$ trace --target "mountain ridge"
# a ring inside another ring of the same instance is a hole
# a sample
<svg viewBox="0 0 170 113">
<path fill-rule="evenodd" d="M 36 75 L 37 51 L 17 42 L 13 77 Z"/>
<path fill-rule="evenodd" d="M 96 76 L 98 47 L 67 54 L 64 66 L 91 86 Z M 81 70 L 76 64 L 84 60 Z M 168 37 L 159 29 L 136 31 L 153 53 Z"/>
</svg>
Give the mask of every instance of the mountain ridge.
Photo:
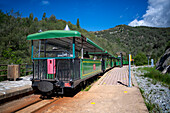
<svg viewBox="0 0 170 113">
<path fill-rule="evenodd" d="M 131 53 L 132 55 L 136 55 L 137 53 L 142 52 L 146 54 L 146 55 L 150 55 L 152 58 L 157 59 L 161 56 L 162 52 L 163 51 L 165 50 L 167 43 L 170 39 L 170 27 L 166 28 L 162 28 L 152 27 L 141 26 L 133 27 L 125 25 L 118 25 L 118 26 L 108 29 L 100 31 L 90 32 L 94 34 L 95 34 L 96 37 L 101 38 L 107 39 L 109 42 L 113 42 L 115 43 L 127 53 Z"/>
</svg>

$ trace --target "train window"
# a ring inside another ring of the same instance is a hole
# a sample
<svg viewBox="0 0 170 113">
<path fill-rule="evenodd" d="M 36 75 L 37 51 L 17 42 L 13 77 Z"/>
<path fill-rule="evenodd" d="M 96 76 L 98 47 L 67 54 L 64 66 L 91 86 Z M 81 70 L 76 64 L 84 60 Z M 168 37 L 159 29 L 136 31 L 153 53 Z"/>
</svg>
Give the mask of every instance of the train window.
<svg viewBox="0 0 170 113">
<path fill-rule="evenodd" d="M 73 57 L 72 43 L 71 41 L 69 42 L 62 41 L 58 39 L 59 40 L 55 39 L 49 39 L 47 40 L 37 40 L 33 42 L 34 50 L 33 55 L 34 53 L 33 57 L 35 58 L 46 57 Z"/>
<path fill-rule="evenodd" d="M 37 41 L 33 41 L 33 48 L 34 46 L 33 51 L 34 49 L 33 53 L 33 57 L 39 58 L 40 57 L 44 57 L 44 41 L 42 40 L 35 40 Z"/>
</svg>

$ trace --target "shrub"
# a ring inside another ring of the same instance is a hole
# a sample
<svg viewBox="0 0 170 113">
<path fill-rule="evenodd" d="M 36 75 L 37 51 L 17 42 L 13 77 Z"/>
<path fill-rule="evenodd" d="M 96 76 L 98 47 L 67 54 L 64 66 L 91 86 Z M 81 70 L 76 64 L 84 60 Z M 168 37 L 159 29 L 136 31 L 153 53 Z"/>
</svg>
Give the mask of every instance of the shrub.
<svg viewBox="0 0 170 113">
<path fill-rule="evenodd" d="M 170 85 L 170 74 L 163 74 L 159 71 L 154 68 L 149 67 L 145 67 L 142 69 L 140 70 L 144 70 L 148 72 L 149 73 L 145 73 L 143 76 L 147 77 L 152 78 L 154 83 L 156 83 L 155 79 L 156 80 L 159 81 L 165 84 Z"/>
<path fill-rule="evenodd" d="M 147 64 L 147 58 L 145 54 L 141 52 L 139 52 L 134 58 L 135 65 L 138 65 L 136 66 Z"/>
</svg>

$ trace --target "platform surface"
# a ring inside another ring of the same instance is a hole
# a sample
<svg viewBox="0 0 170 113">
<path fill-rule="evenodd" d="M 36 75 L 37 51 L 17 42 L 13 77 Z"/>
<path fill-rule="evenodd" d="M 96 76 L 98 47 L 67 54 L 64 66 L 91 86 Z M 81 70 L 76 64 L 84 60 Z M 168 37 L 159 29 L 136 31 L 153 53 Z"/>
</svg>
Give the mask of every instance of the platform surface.
<svg viewBox="0 0 170 113">
<path fill-rule="evenodd" d="M 129 72 L 127 66 L 125 66 L 121 68 L 117 67 L 113 69 L 112 70 L 107 72 L 99 83 L 98 85 L 121 85 L 119 84 L 127 86 L 129 85 L 129 77 L 128 76 Z"/>
<path fill-rule="evenodd" d="M 78 93 L 78 94 L 71 98 L 69 97 L 65 97 L 54 103 L 46 109 L 45 108 L 44 112 L 68 113 L 148 113 L 148 111 L 145 105 L 144 101 L 133 76 L 132 75 L 132 80 L 133 86 L 131 87 L 127 87 L 128 83 L 128 66 L 124 66 L 123 68 L 116 67 L 107 72 L 95 83 L 94 84 L 89 91 L 82 91 Z"/>
</svg>

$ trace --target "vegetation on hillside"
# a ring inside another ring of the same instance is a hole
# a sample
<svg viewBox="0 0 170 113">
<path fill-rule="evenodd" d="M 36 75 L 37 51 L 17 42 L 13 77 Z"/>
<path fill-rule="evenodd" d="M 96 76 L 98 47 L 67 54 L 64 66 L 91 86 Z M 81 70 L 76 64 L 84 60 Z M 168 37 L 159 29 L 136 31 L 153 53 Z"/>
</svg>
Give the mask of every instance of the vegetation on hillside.
<svg viewBox="0 0 170 113">
<path fill-rule="evenodd" d="M 113 54 L 115 53 L 115 51 L 119 50 L 119 47 L 115 44 L 110 42 L 106 39 L 100 38 L 96 38 L 94 34 L 89 32 L 84 29 L 83 30 L 80 26 L 79 19 L 77 19 L 77 25 L 72 24 L 71 22 L 67 22 L 63 20 L 56 19 L 55 15 L 51 15 L 48 19 L 45 12 L 42 16 L 42 20 L 38 20 L 38 18 L 34 16 L 32 12 L 29 16 L 25 18 L 20 16 L 22 15 L 18 12 L 14 12 L 12 9 L 9 13 L 3 13 L 0 9 L 0 41 L 0 64 L 10 64 L 12 63 L 17 64 L 22 63 L 31 62 L 30 55 L 31 57 L 31 48 L 30 41 L 26 40 L 26 36 L 30 35 L 28 34 L 36 33 L 40 30 L 44 31 L 51 30 L 63 30 L 65 27 L 67 23 L 71 31 L 72 30 L 76 30 L 80 32 L 85 36 L 89 38 L 109 52 Z"/>
<path fill-rule="evenodd" d="M 130 53 L 135 56 L 139 53 L 143 53 L 146 55 L 151 55 L 151 59 L 152 58 L 156 60 L 161 56 L 165 49 L 167 44 L 170 39 L 170 28 L 162 28 L 146 27 L 142 26 L 138 27 L 132 27 L 125 25 L 120 25 L 113 28 L 107 30 L 97 31 L 93 33 L 98 37 L 106 39 L 111 43 L 116 43 L 121 48 L 125 50 L 124 52 L 129 53 Z"/>
<path fill-rule="evenodd" d="M 71 30 L 76 30 L 80 32 L 85 36 L 93 41 L 112 54 L 116 56 L 116 53 L 121 51 L 135 55 L 142 53 L 151 55 L 151 58 L 157 59 L 160 57 L 166 46 L 166 44 L 170 38 L 170 28 L 160 28 L 140 27 L 132 27 L 124 25 L 120 25 L 110 29 L 96 32 L 95 33 L 89 32 L 84 29 L 82 29 L 78 18 L 76 25 L 75 25 L 68 21 L 68 22 L 65 21 L 60 19 L 60 20 L 55 17 L 55 15 L 51 15 L 48 19 L 45 12 L 42 16 L 42 20 L 38 20 L 38 18 L 34 16 L 32 12 L 29 16 L 25 18 L 20 16 L 22 15 L 18 12 L 14 12 L 12 9 L 9 13 L 4 13 L 0 10 L 0 46 L 0 62 L 1 64 L 5 64 L 16 63 L 14 64 L 22 63 L 31 62 L 30 56 L 31 54 L 31 45 L 30 41 L 27 41 L 26 38 L 29 34 L 36 33 L 40 30 L 44 31 L 51 30 L 63 30 L 67 23 Z"/>
</svg>

